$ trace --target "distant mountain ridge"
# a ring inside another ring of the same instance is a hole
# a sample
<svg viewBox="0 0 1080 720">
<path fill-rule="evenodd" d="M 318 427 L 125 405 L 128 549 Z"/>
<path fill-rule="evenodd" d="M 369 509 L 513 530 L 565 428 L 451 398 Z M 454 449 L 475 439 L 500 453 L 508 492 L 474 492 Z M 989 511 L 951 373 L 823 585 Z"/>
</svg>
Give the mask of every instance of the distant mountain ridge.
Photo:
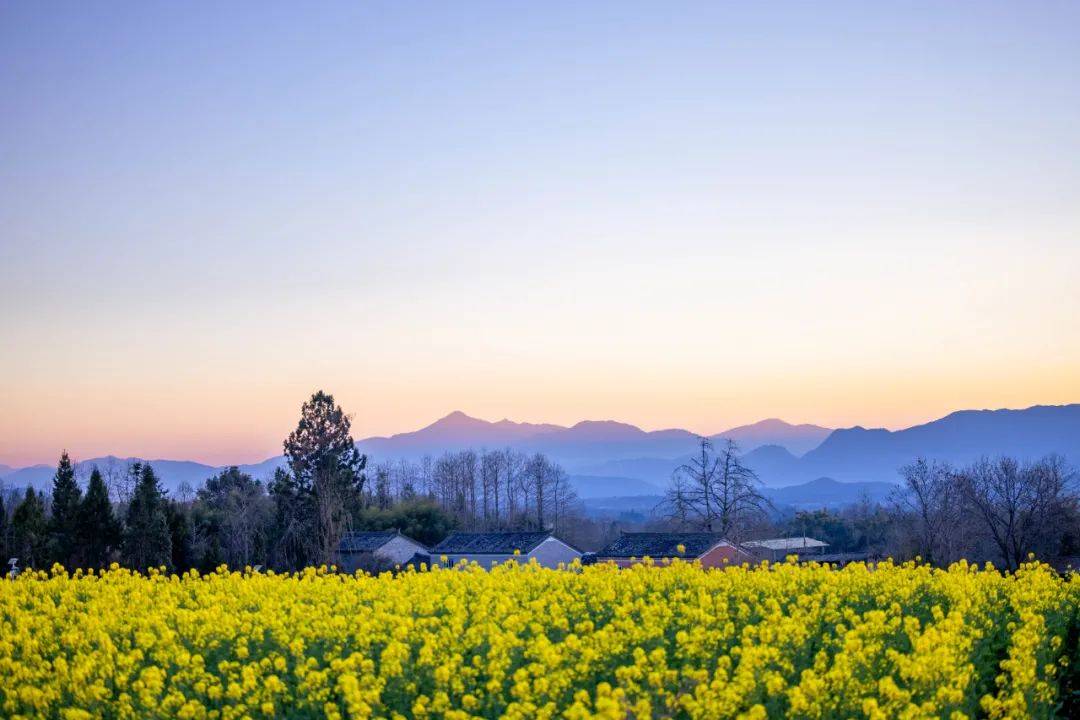
<svg viewBox="0 0 1080 720">
<path fill-rule="evenodd" d="M 963 465 L 985 456 L 1009 455 L 1024 460 L 1034 460 L 1052 453 L 1061 454 L 1074 465 L 1080 465 L 1080 404 L 1057 406 L 1036 406 L 1020 410 L 976 410 L 955 412 L 938 420 L 897 431 L 857 427 L 832 431 L 822 443 L 801 457 L 776 444 L 762 445 L 743 454 L 742 461 L 754 470 L 767 486 L 778 487 L 803 483 L 826 477 L 842 482 L 897 482 L 899 469 L 921 456 Z M 686 459 L 687 454 L 665 460 L 653 457 L 606 461 L 588 468 L 590 474 L 635 477 L 663 487 L 675 467 Z"/>
<path fill-rule="evenodd" d="M 121 458 L 109 455 L 76 462 L 74 466 L 77 476 L 84 479 L 89 476 L 92 468 L 96 466 L 104 473 L 123 473 L 132 464 L 138 462 L 150 462 L 166 490 L 174 493 L 185 484 L 194 489 L 200 488 L 207 479 L 218 473 L 228 466 L 213 466 L 192 461 L 181 461 L 161 459 Z M 56 468 L 50 465 L 38 464 L 32 466 L 16 469 L 0 476 L 0 481 L 7 487 L 23 488 L 29 486 L 39 489 L 50 488 Z M 239 468 L 257 478 L 265 480 L 272 476 L 275 468 L 284 464 L 284 458 L 276 457 L 258 464 L 240 464 Z"/>
<path fill-rule="evenodd" d="M 1028 461 L 1055 452 L 1080 465 L 1080 403 L 1013 410 L 968 410 L 955 412 L 937 420 L 898 431 L 857 427 L 831 431 L 814 425 L 794 425 L 772 419 L 718 433 L 713 438 L 731 437 L 741 444 L 744 462 L 756 471 L 767 487 L 782 487 L 830 478 L 841 483 L 864 482 L 895 484 L 899 468 L 921 456 L 962 464 L 983 456 L 1012 455 Z M 646 431 L 629 424 L 612 421 L 584 421 L 570 427 L 509 421 L 487 422 L 457 411 L 419 430 L 386 437 L 365 438 L 356 444 L 375 462 L 432 455 L 454 450 L 511 447 L 527 452 L 545 452 L 567 469 L 583 497 L 597 497 L 603 494 L 649 494 L 651 488 L 661 493 L 675 468 L 693 452 L 698 436 L 682 429 Z M 175 490 L 184 482 L 195 488 L 222 468 L 187 461 L 151 460 L 166 487 Z M 41 465 L 0 473 L 0 478 L 7 487 L 47 487 L 55 468 Z M 261 463 L 239 466 L 259 479 L 268 479 L 285 460 L 279 455 Z M 77 465 L 81 471 L 91 465 L 125 464 L 136 460 L 107 457 L 87 460 Z"/>
<path fill-rule="evenodd" d="M 524 450 L 550 453 L 561 461 L 573 463 L 608 461 L 638 456 L 670 458 L 684 454 L 697 442 L 698 434 L 682 429 L 647 431 L 630 424 L 608 420 L 586 420 L 569 427 L 549 424 L 518 423 L 507 420 L 487 422 L 456 411 L 419 430 L 385 437 L 372 437 L 357 441 L 358 448 L 374 456 L 416 457 L 469 448 L 513 446 Z M 831 429 L 810 425 L 792 425 L 778 419 L 769 419 L 757 423 L 738 427 L 713 435 L 713 439 L 730 438 L 739 443 L 744 451 L 766 444 L 781 445 L 798 455 L 816 446 L 829 435 Z"/>
<path fill-rule="evenodd" d="M 490 422 L 456 411 L 418 430 L 385 437 L 378 436 L 357 440 L 357 446 L 374 460 L 406 458 L 415 460 L 425 455 L 437 456 L 445 452 L 473 448 L 513 447 L 528 452 L 544 452 L 565 465 L 570 473 L 582 477 L 606 477 L 616 480 L 621 477 L 632 482 L 666 480 L 674 466 L 671 460 L 692 450 L 699 436 L 682 428 L 646 431 L 631 424 L 608 420 L 586 420 L 569 427 L 551 424 L 521 423 L 506 419 Z M 811 425 L 792 425 L 776 418 L 737 427 L 711 437 L 736 439 L 745 451 L 765 442 L 783 444 L 795 451 L 805 448 L 816 438 L 824 438 L 831 430 Z M 151 463 L 167 488 L 174 491 L 184 484 L 196 488 L 225 467 L 187 461 L 152 459 Z M 50 483 L 55 467 L 43 464 L 24 468 L 0 471 L 0 480 L 9 486 L 46 488 Z M 658 467 L 645 479 L 636 470 L 630 475 L 609 471 L 604 464 L 616 461 L 632 462 L 636 458 L 650 460 Z M 146 459 L 105 456 L 77 462 L 76 470 L 85 475 L 94 464 L 102 468 L 129 465 Z M 284 466 L 284 457 L 277 456 L 256 464 L 240 465 L 241 469 L 260 479 L 269 479 L 276 468 Z M 598 472 L 589 471 L 592 465 L 604 468 Z"/>
<path fill-rule="evenodd" d="M 834 431 L 825 441 L 798 460 L 795 465 L 800 475 L 826 474 L 838 480 L 895 478 L 897 468 L 910 462 L 919 455 L 959 464 L 968 463 L 982 456 L 1012 455 L 1024 460 L 1033 460 L 1052 453 L 1062 454 L 1074 464 L 1080 464 L 1080 404 L 1057 406 L 1034 406 L 1026 409 L 970 410 L 954 412 L 938 420 L 897 431 L 857 427 Z"/>
<path fill-rule="evenodd" d="M 811 424 L 792 425 L 776 418 L 770 418 L 759 422 L 730 429 L 713 437 L 714 439 L 728 438 L 736 441 L 744 451 L 752 451 L 759 447 L 773 445 L 781 447 L 794 455 L 802 455 L 820 445 L 834 430 Z"/>
</svg>

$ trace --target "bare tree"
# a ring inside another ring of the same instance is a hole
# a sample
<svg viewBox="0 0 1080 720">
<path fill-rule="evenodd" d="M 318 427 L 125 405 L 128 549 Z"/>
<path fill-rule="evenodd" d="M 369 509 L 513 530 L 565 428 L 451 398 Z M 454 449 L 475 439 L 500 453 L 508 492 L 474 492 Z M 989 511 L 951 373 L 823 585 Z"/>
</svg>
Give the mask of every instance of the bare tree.
<svg viewBox="0 0 1080 720">
<path fill-rule="evenodd" d="M 426 488 L 425 495 L 454 517 L 456 525 L 463 528 L 488 529 L 503 527 L 533 527 L 547 529 L 562 529 L 570 522 L 579 520 L 577 496 L 565 470 L 540 452 L 528 457 L 517 450 L 477 451 L 467 449 L 444 453 L 433 461 L 426 458 L 415 464 L 403 459 L 375 464 L 369 500 L 379 509 L 388 509 L 395 503 L 415 496 L 414 487 Z"/>
<path fill-rule="evenodd" d="M 134 486 L 134 481 L 130 472 L 130 462 L 122 465 L 115 457 L 108 457 L 101 471 L 109 494 L 117 502 L 125 505 L 130 501 Z"/>
<path fill-rule="evenodd" d="M 505 505 L 505 517 L 508 525 L 516 524 L 518 521 L 519 507 L 524 507 L 525 501 L 523 496 L 527 490 L 523 469 L 525 464 L 525 457 L 521 452 L 507 448 L 501 452 L 501 458 L 503 469 L 502 474 L 506 500 Z"/>
<path fill-rule="evenodd" d="M 482 516 L 485 527 L 493 527 L 498 525 L 500 516 L 500 485 L 502 466 L 500 453 L 484 450 L 480 456 L 480 471 L 482 506 Z"/>
<path fill-rule="evenodd" d="M 416 497 L 419 483 L 419 468 L 408 462 L 405 458 L 401 458 L 394 468 L 395 474 L 393 486 L 396 490 L 396 497 L 401 500 L 410 500 Z"/>
<path fill-rule="evenodd" d="M 186 480 L 182 480 L 177 487 L 177 498 L 181 503 L 186 504 L 195 497 L 195 491 L 191 484 Z"/>
<path fill-rule="evenodd" d="M 771 504 L 760 491 L 760 480 L 752 469 L 742 464 L 738 454 L 738 445 L 734 440 L 726 439 L 720 454 L 720 472 L 717 478 L 717 496 L 719 507 L 720 532 L 727 537 L 738 540 L 749 522 L 765 517 Z"/>
<path fill-rule="evenodd" d="M 472 449 L 459 452 L 459 464 L 461 477 L 462 493 L 465 500 L 466 514 L 471 518 L 477 518 L 477 453 Z"/>
<path fill-rule="evenodd" d="M 928 562 L 944 565 L 957 559 L 961 552 L 961 523 L 963 519 L 962 496 L 952 468 L 946 463 L 917 458 L 915 462 L 900 469 L 903 480 L 902 488 L 894 495 L 893 502 L 901 519 L 905 519 L 914 538 L 915 551 Z"/>
<path fill-rule="evenodd" d="M 755 473 L 740 461 L 737 443 L 726 439 L 722 448 L 717 454 L 710 439 L 701 437 L 698 450 L 688 461 L 675 470 L 663 504 L 670 519 L 684 526 L 688 525 L 710 532 L 718 532 L 729 538 L 738 539 L 751 521 L 766 516 L 771 505 L 760 491 L 760 482 Z"/>
<path fill-rule="evenodd" d="M 711 489 L 717 472 L 718 460 L 712 454 L 713 450 L 711 440 L 702 436 L 699 440 L 699 450 L 688 462 L 676 468 L 672 475 L 671 482 L 664 501 L 667 517 L 683 526 L 692 525 L 710 529 L 715 519 L 715 514 Z"/>
<path fill-rule="evenodd" d="M 1007 568 L 1016 570 L 1029 554 L 1054 555 L 1057 550 L 1054 533 L 1076 500 L 1071 487 L 1075 477 L 1060 456 L 1051 455 L 1035 463 L 1023 465 L 1014 458 L 1003 457 L 993 461 L 983 458 L 959 473 L 959 485 L 964 497 L 988 534 Z"/>
<path fill-rule="evenodd" d="M 433 469 L 433 460 L 430 455 L 424 455 L 421 459 L 418 470 L 419 480 L 422 493 L 430 499 L 436 499 L 436 491 L 434 486 Z"/>
<path fill-rule="evenodd" d="M 524 471 L 521 475 L 522 487 L 525 493 L 526 503 L 531 506 L 532 516 L 530 524 L 539 529 L 545 528 L 545 514 L 544 493 L 550 471 L 550 464 L 546 456 L 540 453 L 536 453 L 528 459 L 524 467 Z"/>
<path fill-rule="evenodd" d="M 578 500 L 576 492 L 565 470 L 556 463 L 550 466 L 549 482 L 550 490 L 547 494 L 550 504 L 550 510 L 548 514 L 551 519 L 551 526 L 553 530 L 560 531 L 575 517 L 574 511 L 577 506 Z"/>
</svg>

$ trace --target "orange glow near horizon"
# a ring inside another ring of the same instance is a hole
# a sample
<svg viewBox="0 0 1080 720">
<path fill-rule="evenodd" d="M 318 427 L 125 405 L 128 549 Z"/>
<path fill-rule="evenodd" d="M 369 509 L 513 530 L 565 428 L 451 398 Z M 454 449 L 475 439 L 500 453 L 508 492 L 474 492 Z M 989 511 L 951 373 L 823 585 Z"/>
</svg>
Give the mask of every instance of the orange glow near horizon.
<svg viewBox="0 0 1080 720">
<path fill-rule="evenodd" d="M 899 429 L 935 419 L 955 410 L 1029 406 L 1036 404 L 1064 404 L 1080 397 L 1080 383 L 1074 373 L 1043 374 L 1026 388 L 1004 377 L 994 379 L 1009 391 L 988 394 L 974 378 L 929 383 L 925 378 L 907 377 L 887 387 L 875 387 L 870 378 L 838 381 L 803 377 L 736 389 L 680 387 L 675 382 L 657 382 L 624 394 L 610 376 L 575 391 L 534 383 L 532 389 L 523 377 L 514 389 L 499 384 L 469 399 L 459 386 L 454 392 L 414 385 L 411 396 L 405 387 L 351 384 L 342 379 L 335 385 L 323 384 L 352 415 L 354 438 L 414 431 L 457 409 L 489 421 L 502 419 L 570 425 L 585 419 L 619 420 L 650 430 L 678 427 L 706 434 L 772 417 L 835 428 L 857 425 Z M 144 401 L 106 387 L 83 398 L 69 396 L 53 411 L 29 405 L 44 400 L 39 394 L 29 398 L 27 406 L 11 405 L 0 421 L 0 462 L 16 467 L 54 461 L 64 448 L 77 460 L 109 455 L 197 461 L 213 465 L 257 462 L 280 453 L 283 438 L 295 425 L 299 408 L 308 393 L 268 392 L 251 385 L 236 387 L 226 402 L 216 403 L 225 391 L 199 387 L 179 388 Z"/>
</svg>

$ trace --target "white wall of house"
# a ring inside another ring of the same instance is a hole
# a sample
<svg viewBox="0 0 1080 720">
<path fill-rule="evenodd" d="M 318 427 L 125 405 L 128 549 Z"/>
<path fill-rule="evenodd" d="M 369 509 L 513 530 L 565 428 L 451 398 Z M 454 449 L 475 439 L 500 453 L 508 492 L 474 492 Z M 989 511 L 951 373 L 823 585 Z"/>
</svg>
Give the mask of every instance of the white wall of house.
<svg viewBox="0 0 1080 720">
<path fill-rule="evenodd" d="M 407 562 L 417 553 L 428 553 L 429 551 L 418 543 L 402 535 L 398 535 L 390 540 L 375 552 L 375 554 L 397 564 L 403 564 Z"/>
<path fill-rule="evenodd" d="M 580 558 L 581 553 L 555 537 L 549 537 L 532 551 L 529 556 L 535 558 L 542 567 L 556 568 L 560 563 L 570 564 L 575 558 Z"/>
</svg>

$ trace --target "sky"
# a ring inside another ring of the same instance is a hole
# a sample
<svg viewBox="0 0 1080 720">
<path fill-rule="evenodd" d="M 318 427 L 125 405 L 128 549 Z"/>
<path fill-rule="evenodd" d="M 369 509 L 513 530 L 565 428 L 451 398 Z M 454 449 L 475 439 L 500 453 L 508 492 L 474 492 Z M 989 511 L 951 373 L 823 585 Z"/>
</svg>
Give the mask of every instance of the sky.
<svg viewBox="0 0 1080 720">
<path fill-rule="evenodd" d="M 307 396 L 325 388 L 352 414 L 355 437 L 413 430 L 457 408 L 480 417 L 571 424 L 586 417 L 711 432 L 769 417 L 831 426 L 904 427 L 962 409 L 1080 402 L 1080 4 L 1067 2 L 721 3 L 273 3 L 179 3 L 0 2 L 0 464 L 53 462 L 63 447 L 82 458 L 106 454 L 230 463 L 277 455 Z"/>
</svg>

